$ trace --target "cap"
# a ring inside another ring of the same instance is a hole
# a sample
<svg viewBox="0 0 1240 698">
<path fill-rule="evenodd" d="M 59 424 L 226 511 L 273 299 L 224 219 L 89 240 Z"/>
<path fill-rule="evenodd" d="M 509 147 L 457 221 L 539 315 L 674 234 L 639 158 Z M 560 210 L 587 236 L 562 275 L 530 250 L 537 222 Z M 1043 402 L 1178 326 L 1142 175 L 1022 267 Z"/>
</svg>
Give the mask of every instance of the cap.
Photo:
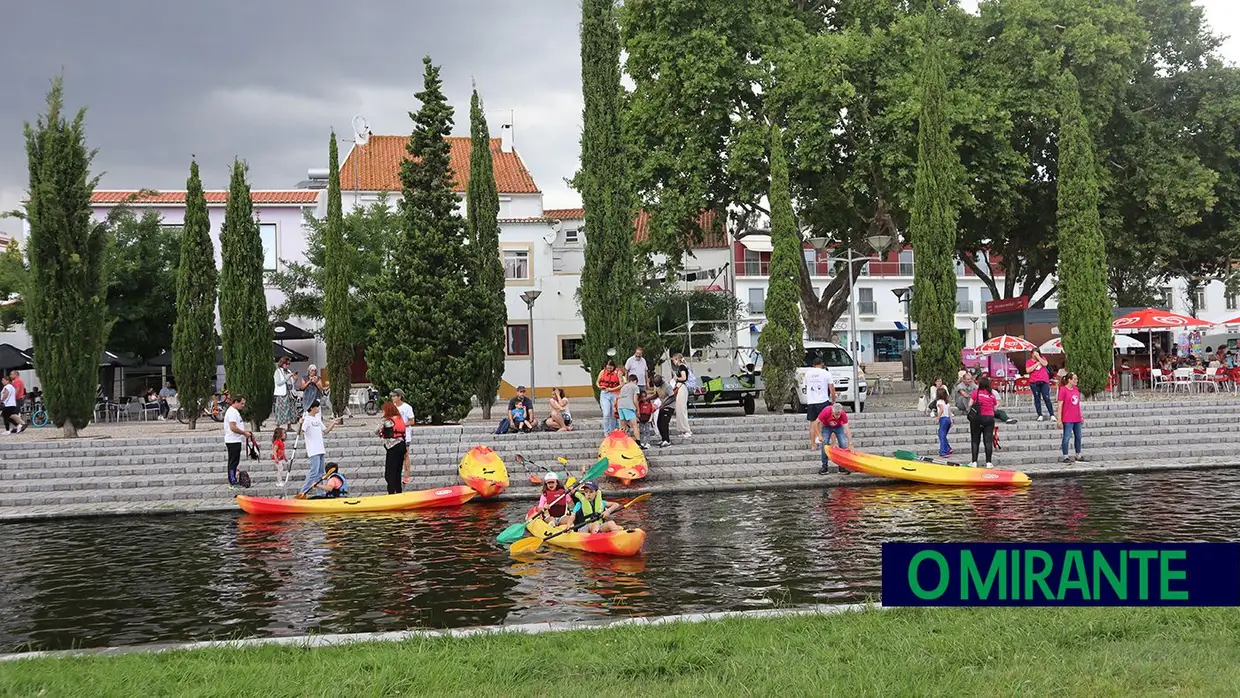
<svg viewBox="0 0 1240 698">
<path fill-rule="evenodd" d="M 558 474 L 554 472 L 547 472 L 543 478 L 544 481 L 554 481 L 559 482 Z"/>
<path fill-rule="evenodd" d="M 582 486 L 583 488 L 596 490 L 600 488 L 599 487 L 597 481 L 591 480 L 585 482 Z"/>
<path fill-rule="evenodd" d="M 402 389 L 397 388 L 391 391 L 391 395 L 397 397 L 404 398 L 405 394 Z"/>
</svg>

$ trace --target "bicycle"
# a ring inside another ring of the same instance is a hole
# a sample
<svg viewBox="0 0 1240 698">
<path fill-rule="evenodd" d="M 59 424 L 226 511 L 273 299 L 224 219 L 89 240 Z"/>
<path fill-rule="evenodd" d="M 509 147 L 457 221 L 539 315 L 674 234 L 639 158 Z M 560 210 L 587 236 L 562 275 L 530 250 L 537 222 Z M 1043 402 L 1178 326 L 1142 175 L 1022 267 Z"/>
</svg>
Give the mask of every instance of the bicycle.
<svg viewBox="0 0 1240 698">
<path fill-rule="evenodd" d="M 363 409 L 366 415 L 373 416 L 377 414 L 379 410 L 379 392 L 373 388 L 368 388 L 368 400 L 363 404 Z"/>
<path fill-rule="evenodd" d="M 46 427 L 50 422 L 50 416 L 44 408 L 41 394 L 37 395 L 27 396 L 21 407 L 21 413 L 28 423 L 36 427 Z"/>
</svg>

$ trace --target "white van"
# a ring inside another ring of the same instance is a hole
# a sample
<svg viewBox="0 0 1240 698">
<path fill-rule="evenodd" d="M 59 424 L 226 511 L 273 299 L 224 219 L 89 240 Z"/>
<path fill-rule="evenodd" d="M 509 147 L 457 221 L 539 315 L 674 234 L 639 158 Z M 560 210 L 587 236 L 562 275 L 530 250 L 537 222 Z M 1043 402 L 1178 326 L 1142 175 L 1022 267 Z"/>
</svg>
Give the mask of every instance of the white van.
<svg viewBox="0 0 1240 698">
<path fill-rule="evenodd" d="M 791 401 L 793 411 L 804 412 L 806 393 L 804 382 L 805 373 L 813 364 L 815 358 L 821 355 L 825 367 L 830 371 L 835 388 L 837 401 L 846 405 L 854 412 L 864 412 L 868 388 L 867 380 L 859 367 L 857 371 L 858 389 L 854 394 L 852 383 L 852 372 L 853 360 L 846 349 L 836 344 L 827 342 L 804 341 L 805 355 L 802 368 L 797 370 L 797 387 L 793 394 Z"/>
</svg>

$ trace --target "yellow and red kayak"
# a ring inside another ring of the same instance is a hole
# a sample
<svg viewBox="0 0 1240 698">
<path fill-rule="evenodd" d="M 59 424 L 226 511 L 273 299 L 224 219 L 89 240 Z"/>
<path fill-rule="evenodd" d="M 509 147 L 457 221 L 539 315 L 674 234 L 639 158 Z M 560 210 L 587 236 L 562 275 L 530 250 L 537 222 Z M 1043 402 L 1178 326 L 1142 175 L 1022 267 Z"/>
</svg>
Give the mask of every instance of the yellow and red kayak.
<svg viewBox="0 0 1240 698">
<path fill-rule="evenodd" d="M 646 535 L 642 528 L 623 531 L 594 533 L 576 532 L 565 533 L 547 540 L 546 544 L 568 549 L 618 556 L 635 556 L 641 551 Z M 564 526 L 552 526 L 541 519 L 537 518 L 527 522 L 526 531 L 536 537 L 545 537 L 563 530 Z"/>
<path fill-rule="evenodd" d="M 634 480 L 645 478 L 648 473 L 648 466 L 645 454 L 635 441 L 625 432 L 621 430 L 614 430 L 602 439 L 598 452 L 598 457 L 608 459 L 608 465 L 605 474 L 619 479 L 624 485 L 628 485 Z"/>
<path fill-rule="evenodd" d="M 330 513 L 361 513 L 395 511 L 440 507 L 459 506 L 476 496 L 477 492 L 470 487 L 458 485 L 435 489 L 376 496 L 309 499 L 281 499 L 237 495 L 236 500 L 241 509 L 248 513 L 264 515 Z"/>
<path fill-rule="evenodd" d="M 836 448 L 828 446 L 827 456 L 830 460 L 845 469 L 875 476 L 929 484 L 963 486 L 1028 486 L 1031 481 L 1025 473 L 1017 471 L 944 465 L 914 461 L 909 461 Z"/>
<path fill-rule="evenodd" d="M 509 476 L 502 460 L 497 453 L 487 446 L 475 446 L 466 453 L 459 464 L 458 473 L 462 481 L 484 498 L 496 496 L 510 484 Z"/>
</svg>

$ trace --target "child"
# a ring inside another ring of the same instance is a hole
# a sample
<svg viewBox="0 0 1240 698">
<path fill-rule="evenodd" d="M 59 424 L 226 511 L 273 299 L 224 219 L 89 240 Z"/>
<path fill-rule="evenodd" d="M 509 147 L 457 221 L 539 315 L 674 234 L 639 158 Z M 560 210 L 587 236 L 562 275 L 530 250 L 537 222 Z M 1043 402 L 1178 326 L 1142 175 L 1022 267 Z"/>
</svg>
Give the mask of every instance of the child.
<svg viewBox="0 0 1240 698">
<path fill-rule="evenodd" d="M 286 456 L 285 443 L 285 428 L 278 427 L 274 429 L 272 437 L 272 459 L 276 468 L 276 484 L 282 487 L 288 482 L 291 472 Z"/>
<path fill-rule="evenodd" d="M 829 463 L 826 446 L 830 445 L 831 437 L 835 438 L 837 446 L 844 450 L 848 450 L 851 442 L 851 436 L 847 415 L 843 410 L 842 406 L 839 402 L 826 406 L 819 414 L 812 427 L 813 436 L 816 449 L 820 449 L 822 464 L 819 474 L 825 474 L 829 472 Z M 823 427 L 827 428 L 827 435 L 823 436 Z"/>
<path fill-rule="evenodd" d="M 585 524 L 584 531 L 588 533 L 611 532 L 623 531 L 622 527 L 607 518 L 620 508 L 620 504 L 606 502 L 596 481 L 586 481 L 574 496 L 576 502 L 571 512 L 574 516 L 574 526 L 580 526 Z"/>
<path fill-rule="evenodd" d="M 938 423 L 939 457 L 947 457 L 953 455 L 954 451 L 948 442 L 948 434 L 952 426 L 952 406 L 948 398 L 947 388 L 939 387 L 936 392 L 935 409 Z"/>
<path fill-rule="evenodd" d="M 323 498 L 348 497 L 348 484 L 344 477 L 340 474 L 338 464 L 334 462 L 326 464 L 325 474 L 322 480 L 312 486 L 312 489 L 318 489 L 324 492 Z"/>
<path fill-rule="evenodd" d="M 554 525 L 566 524 L 571 520 L 570 513 L 570 505 L 572 501 L 573 490 L 567 490 L 560 481 L 557 472 L 548 472 L 543 478 L 541 497 L 534 511 L 526 520 L 539 516 L 545 521 Z"/>
</svg>

